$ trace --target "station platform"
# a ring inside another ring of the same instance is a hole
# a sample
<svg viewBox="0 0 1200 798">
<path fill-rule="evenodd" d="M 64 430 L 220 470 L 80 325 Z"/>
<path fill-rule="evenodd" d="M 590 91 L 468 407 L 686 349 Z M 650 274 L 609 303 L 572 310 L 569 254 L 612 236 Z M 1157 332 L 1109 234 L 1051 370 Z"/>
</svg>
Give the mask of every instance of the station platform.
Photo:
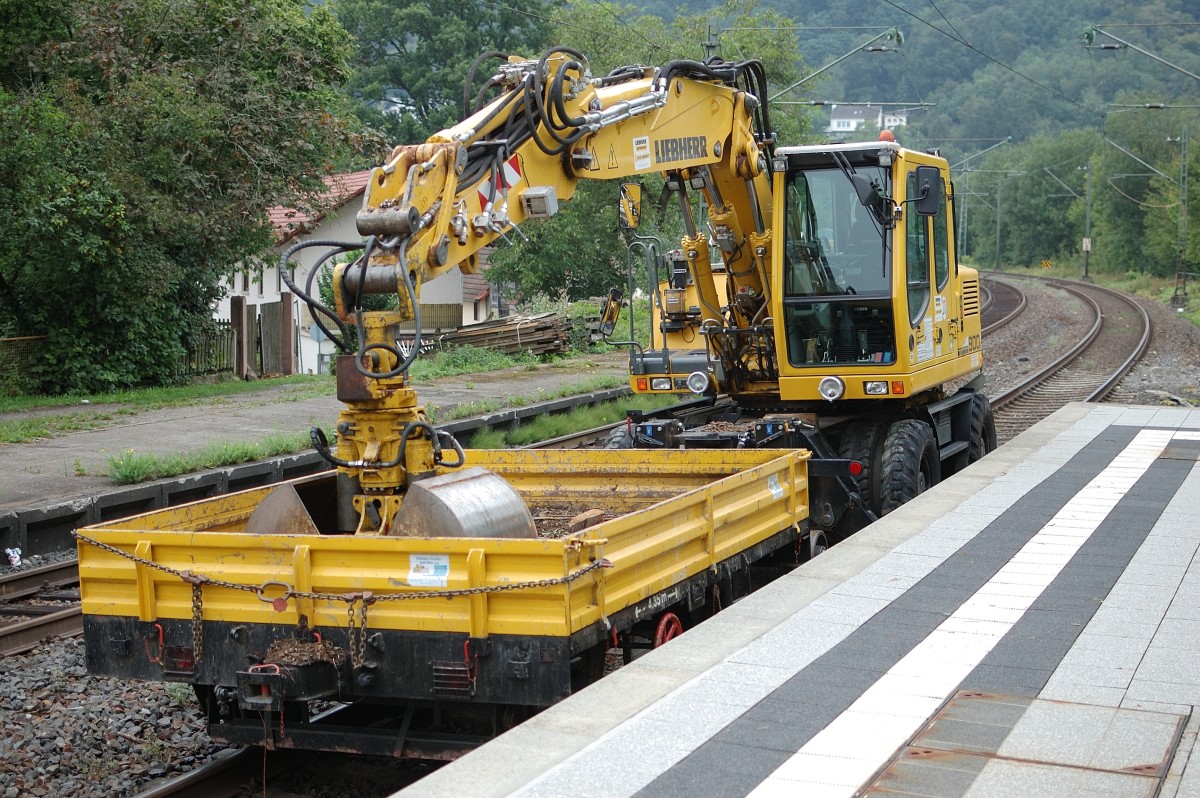
<svg viewBox="0 0 1200 798">
<path fill-rule="evenodd" d="M 398 796 L 722 796 L 1111 796 L 1200 795 L 1200 762 L 1191 763 L 1200 716 L 1200 563 L 1200 409 L 1075 404 L 1064 408 L 972 466 L 812 561 L 465 757 L 433 773 Z"/>
</svg>

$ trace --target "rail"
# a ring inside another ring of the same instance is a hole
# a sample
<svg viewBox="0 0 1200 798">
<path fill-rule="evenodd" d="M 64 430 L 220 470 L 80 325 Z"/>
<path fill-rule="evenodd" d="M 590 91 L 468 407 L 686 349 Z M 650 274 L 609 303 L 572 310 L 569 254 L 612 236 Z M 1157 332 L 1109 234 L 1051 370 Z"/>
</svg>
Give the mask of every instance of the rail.
<svg viewBox="0 0 1200 798">
<path fill-rule="evenodd" d="M 1090 402 L 1101 401 L 1120 381 L 1144 354 L 1152 333 L 1152 324 L 1146 311 L 1134 300 L 1118 292 L 1095 285 L 1055 279 L 1044 279 L 1044 283 L 1061 288 L 1080 299 L 1093 313 L 1093 323 L 1081 340 L 1049 364 L 1015 386 L 991 398 L 996 417 L 998 440 L 1004 442 L 1066 404 L 1077 401 Z"/>
<path fill-rule="evenodd" d="M 77 590 L 67 590 L 78 583 L 78 570 L 74 559 L 45 565 L 38 568 L 11 572 L 0 577 L 0 597 L 4 601 L 0 606 L 0 658 L 27 652 L 48 638 L 78 635 L 83 629 Z"/>
<path fill-rule="evenodd" d="M 1022 314 L 1027 308 L 1027 295 L 1016 286 L 1006 283 L 990 279 L 986 281 L 987 297 L 982 308 L 983 334 L 992 334 L 1006 326 Z"/>
</svg>

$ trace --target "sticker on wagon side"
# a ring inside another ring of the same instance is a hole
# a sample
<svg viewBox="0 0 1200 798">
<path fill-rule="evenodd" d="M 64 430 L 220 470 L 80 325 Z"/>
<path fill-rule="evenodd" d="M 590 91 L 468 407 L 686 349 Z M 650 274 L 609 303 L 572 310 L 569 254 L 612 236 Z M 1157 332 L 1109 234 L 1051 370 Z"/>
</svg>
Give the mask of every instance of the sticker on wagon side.
<svg viewBox="0 0 1200 798">
<path fill-rule="evenodd" d="M 777 500 L 781 499 L 784 495 L 784 491 L 780 484 L 778 474 L 771 474 L 768 478 L 767 484 L 769 490 L 774 498 Z"/>
<path fill-rule="evenodd" d="M 408 578 L 408 584 L 413 586 L 428 587 L 445 587 L 447 584 L 450 566 L 448 554 L 413 554 L 409 555 L 410 567 Z"/>
</svg>

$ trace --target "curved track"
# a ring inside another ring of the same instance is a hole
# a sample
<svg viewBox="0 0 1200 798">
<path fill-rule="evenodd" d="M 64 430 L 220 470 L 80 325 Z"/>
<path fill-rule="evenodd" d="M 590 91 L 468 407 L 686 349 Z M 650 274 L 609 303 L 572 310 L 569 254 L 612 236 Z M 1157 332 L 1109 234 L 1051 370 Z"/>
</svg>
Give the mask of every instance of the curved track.
<svg viewBox="0 0 1200 798">
<path fill-rule="evenodd" d="M 1070 402 L 1083 401 L 1101 401 L 1118 383 L 1144 353 L 1150 340 L 1152 325 L 1146 312 L 1132 299 L 1122 294 L 1092 284 L 1050 279 L 1046 283 L 1061 288 L 1082 300 L 1093 313 L 1094 321 L 1087 335 L 1059 358 L 1023 382 L 991 398 L 995 416 L 998 442 L 1003 443 Z"/>
<path fill-rule="evenodd" d="M 990 279 L 984 281 L 986 294 L 982 309 L 982 330 L 984 334 L 993 333 L 1007 325 L 1025 311 L 1027 304 L 1027 297 L 1019 287 L 1006 283 Z"/>
</svg>

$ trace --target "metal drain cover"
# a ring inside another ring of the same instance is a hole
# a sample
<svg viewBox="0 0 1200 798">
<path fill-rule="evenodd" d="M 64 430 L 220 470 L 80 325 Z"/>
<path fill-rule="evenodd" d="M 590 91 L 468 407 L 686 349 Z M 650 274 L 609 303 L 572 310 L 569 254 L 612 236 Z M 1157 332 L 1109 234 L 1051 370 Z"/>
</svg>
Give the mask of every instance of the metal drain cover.
<svg viewBox="0 0 1200 798">
<path fill-rule="evenodd" d="M 1056 795 L 1155 796 L 1166 774 L 1183 730 L 1185 717 L 1177 714 L 1118 708 L 975 692 L 959 692 L 880 773 L 863 794 L 871 796 L 901 795 L 944 798 L 1027 795 Z"/>
</svg>

